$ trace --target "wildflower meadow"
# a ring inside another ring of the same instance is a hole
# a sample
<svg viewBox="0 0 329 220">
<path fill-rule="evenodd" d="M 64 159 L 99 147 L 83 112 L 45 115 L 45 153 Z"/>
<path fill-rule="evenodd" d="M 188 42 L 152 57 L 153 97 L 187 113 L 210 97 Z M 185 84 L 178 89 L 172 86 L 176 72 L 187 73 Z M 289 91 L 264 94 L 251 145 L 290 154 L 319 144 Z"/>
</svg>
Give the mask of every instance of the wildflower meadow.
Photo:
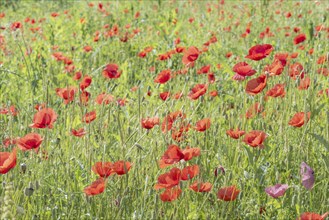
<svg viewBox="0 0 329 220">
<path fill-rule="evenodd" d="M 314 1 L 262 0 L 252 1 L 206 0 L 66 1 L 0 0 L 0 219 L 142 219 L 203 219 L 254 220 L 258 219 L 289 220 L 326 220 L 329 212 L 329 1 Z"/>
</svg>

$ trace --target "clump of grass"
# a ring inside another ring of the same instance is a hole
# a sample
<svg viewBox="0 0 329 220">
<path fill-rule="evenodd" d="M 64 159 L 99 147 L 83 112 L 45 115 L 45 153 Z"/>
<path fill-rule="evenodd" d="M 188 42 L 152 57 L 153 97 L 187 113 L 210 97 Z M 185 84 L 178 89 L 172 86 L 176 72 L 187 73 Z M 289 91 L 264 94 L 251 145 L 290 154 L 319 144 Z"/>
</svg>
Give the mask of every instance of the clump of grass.
<svg viewBox="0 0 329 220">
<path fill-rule="evenodd" d="M 16 211 L 14 202 L 12 196 L 14 192 L 14 188 L 13 183 L 6 183 L 4 189 L 4 196 L 1 200 L 0 206 L 2 211 L 1 218 L 1 220 L 11 219 L 15 219 Z"/>
</svg>

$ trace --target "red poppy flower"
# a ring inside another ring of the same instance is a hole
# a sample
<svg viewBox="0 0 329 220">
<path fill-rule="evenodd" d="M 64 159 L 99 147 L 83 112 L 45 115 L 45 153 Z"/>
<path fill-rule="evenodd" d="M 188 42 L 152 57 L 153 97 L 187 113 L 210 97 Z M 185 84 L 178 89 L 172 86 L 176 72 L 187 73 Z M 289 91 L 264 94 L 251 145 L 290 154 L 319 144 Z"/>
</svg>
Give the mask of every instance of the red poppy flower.
<svg viewBox="0 0 329 220">
<path fill-rule="evenodd" d="M 125 106 L 128 101 L 129 100 L 127 100 L 124 98 L 121 98 L 117 99 L 117 105 L 123 107 L 121 106 Z"/>
<path fill-rule="evenodd" d="M 265 98 L 266 100 L 268 96 L 273 97 L 284 97 L 286 93 L 285 90 L 285 85 L 283 84 L 276 84 L 275 86 L 268 91 L 267 90 Z"/>
<path fill-rule="evenodd" d="M 324 90 L 320 90 L 317 95 L 320 96 L 324 95 L 325 93 L 329 98 L 329 88 L 328 88 Z"/>
<path fill-rule="evenodd" d="M 234 139 L 238 139 L 239 138 L 245 134 L 245 131 L 241 130 L 238 128 L 236 130 L 232 129 L 226 131 L 226 134 L 230 136 L 230 137 Z"/>
<path fill-rule="evenodd" d="M 0 114 L 5 114 L 5 115 L 10 113 L 12 116 L 16 116 L 18 113 L 18 112 L 15 107 L 14 105 L 10 106 L 9 109 L 7 108 L 0 108 Z"/>
<path fill-rule="evenodd" d="M 96 118 L 96 111 L 91 111 L 93 112 L 86 113 L 82 120 L 83 122 L 88 123 L 89 123 L 95 120 Z"/>
<path fill-rule="evenodd" d="M 212 188 L 212 184 L 208 182 L 202 183 L 204 182 L 196 182 L 198 181 L 195 182 L 191 185 L 188 187 L 192 190 L 196 192 L 209 192 Z"/>
<path fill-rule="evenodd" d="M 171 58 L 171 54 L 167 53 L 163 54 L 159 54 L 157 59 L 163 61 L 161 60 L 166 60 L 170 58 Z"/>
<path fill-rule="evenodd" d="M 159 94 L 160 98 L 164 101 L 168 99 L 170 96 L 170 92 L 163 92 Z"/>
<path fill-rule="evenodd" d="M 173 124 L 178 117 L 184 119 L 186 116 L 180 111 L 175 111 L 177 112 L 173 112 L 167 115 L 164 119 L 162 123 L 161 128 L 162 132 L 164 133 L 171 130 Z"/>
<path fill-rule="evenodd" d="M 158 117 L 154 117 L 152 118 L 146 118 L 141 120 L 141 124 L 143 128 L 148 129 L 152 129 L 155 125 L 159 125 L 159 119 Z"/>
<path fill-rule="evenodd" d="M 327 212 L 322 215 L 315 213 L 306 212 L 304 213 L 299 217 L 295 220 L 325 220 L 326 218 L 329 214 L 329 212 Z"/>
<path fill-rule="evenodd" d="M 245 77 L 240 75 L 237 73 L 232 77 L 232 79 L 237 81 L 241 81 L 245 79 Z"/>
<path fill-rule="evenodd" d="M 214 90 L 215 91 L 212 91 L 208 94 L 212 97 L 214 97 L 218 96 L 218 91 Z"/>
<path fill-rule="evenodd" d="M 16 165 L 16 148 L 14 148 L 12 152 L 0 152 L 0 174 L 5 174 L 15 167 Z"/>
<path fill-rule="evenodd" d="M 177 53 L 183 53 L 185 51 L 185 47 L 177 47 L 175 48 L 176 52 Z"/>
<path fill-rule="evenodd" d="M 212 84 L 215 82 L 215 79 L 216 81 L 214 73 L 208 73 L 208 81 L 211 85 Z"/>
<path fill-rule="evenodd" d="M 54 17 L 58 17 L 59 15 L 59 13 L 55 12 L 51 13 L 51 16 Z"/>
<path fill-rule="evenodd" d="M 300 83 L 298 87 L 299 90 L 307 90 L 309 88 L 310 84 L 310 79 L 311 78 L 307 77 L 302 79 L 301 78 Z"/>
<path fill-rule="evenodd" d="M 88 75 L 84 76 L 84 77 L 80 83 L 80 88 L 83 92 L 87 87 L 89 87 L 92 82 L 92 78 L 89 76 Z"/>
<path fill-rule="evenodd" d="M 247 144 L 252 147 L 259 147 L 260 149 L 264 148 L 263 142 L 264 142 L 267 137 L 266 133 L 262 131 L 254 130 L 246 134 L 243 141 Z"/>
<path fill-rule="evenodd" d="M 230 58 L 233 54 L 233 52 L 227 52 L 225 56 L 226 58 Z"/>
<path fill-rule="evenodd" d="M 265 74 L 263 74 L 258 77 L 259 78 L 252 79 L 247 82 L 246 91 L 247 93 L 251 95 L 255 95 L 261 92 L 266 86 L 266 84 L 267 78 Z"/>
<path fill-rule="evenodd" d="M 193 87 L 188 95 L 189 98 L 194 100 L 198 99 L 198 98 L 206 93 L 208 86 L 205 84 L 198 84 Z"/>
<path fill-rule="evenodd" d="M 167 189 L 161 194 L 160 195 L 160 199 L 165 202 L 170 202 L 176 200 L 180 195 L 182 191 L 181 189 L 177 187 L 178 188 L 171 188 Z"/>
<path fill-rule="evenodd" d="M 317 71 L 318 74 L 322 74 L 324 76 L 329 76 L 329 68 L 319 68 Z"/>
<path fill-rule="evenodd" d="M 73 101 L 74 100 L 74 96 L 77 90 L 75 87 L 70 86 L 66 88 L 58 88 L 55 90 L 57 95 L 63 99 L 64 99 L 64 104 L 67 104 Z"/>
<path fill-rule="evenodd" d="M 191 160 L 194 157 L 196 157 L 200 155 L 200 148 L 194 148 L 186 147 L 186 148 L 182 150 L 182 152 L 184 155 L 184 160 L 187 161 Z"/>
<path fill-rule="evenodd" d="M 265 192 L 270 196 L 274 198 L 276 198 L 280 197 L 284 195 L 289 186 L 286 184 L 275 184 L 277 185 L 267 187 L 265 188 Z"/>
<path fill-rule="evenodd" d="M 140 88 L 138 86 L 134 86 L 130 89 L 131 92 L 135 92 Z"/>
<path fill-rule="evenodd" d="M 47 104 L 43 103 L 41 104 L 36 104 L 34 107 L 35 110 L 39 111 L 47 106 L 45 105 Z"/>
<path fill-rule="evenodd" d="M 9 113 L 9 112 L 8 108 L 0 108 L 0 114 L 4 114 L 5 115 Z"/>
<path fill-rule="evenodd" d="M 297 62 L 295 63 L 291 65 L 290 64 L 289 71 L 289 76 L 295 80 L 297 79 L 297 76 L 301 76 L 299 77 L 303 78 L 305 73 L 304 72 L 304 67 L 299 63 Z"/>
<path fill-rule="evenodd" d="M 82 77 L 82 73 L 80 72 L 76 72 L 74 76 L 73 75 L 73 80 L 78 80 Z"/>
<path fill-rule="evenodd" d="M 91 185 L 86 187 L 84 190 L 85 194 L 89 196 L 97 195 L 103 193 L 105 189 L 106 185 L 106 183 L 104 179 L 102 178 L 97 179 L 99 180 L 94 181 Z"/>
<path fill-rule="evenodd" d="M 144 51 L 148 53 L 152 51 L 153 49 L 153 47 L 149 46 L 150 47 L 146 47 L 145 46 Z"/>
<path fill-rule="evenodd" d="M 306 35 L 302 33 L 302 34 L 297 35 L 294 39 L 294 44 L 296 45 L 301 43 L 305 41 L 306 39 Z"/>
<path fill-rule="evenodd" d="M 205 118 L 203 119 L 198 121 L 196 124 L 195 130 L 202 132 L 203 132 L 210 128 L 211 123 L 210 118 Z"/>
<path fill-rule="evenodd" d="M 160 168 L 164 168 L 178 162 L 183 159 L 184 159 L 184 155 L 182 151 L 178 146 L 174 145 L 170 145 L 161 158 L 161 159 L 159 162 L 159 164 Z"/>
<path fill-rule="evenodd" d="M 280 60 L 276 59 L 275 59 L 273 63 L 269 65 L 266 65 L 264 69 L 264 71 L 268 72 L 270 76 L 274 76 L 281 75 L 284 69 L 284 67 L 281 62 Z"/>
<path fill-rule="evenodd" d="M 54 52 L 52 55 L 52 57 L 56 59 L 56 61 L 63 61 L 65 58 L 65 56 L 63 56 L 62 52 Z"/>
<path fill-rule="evenodd" d="M 130 162 L 126 161 L 118 161 L 112 164 L 112 168 L 113 172 L 114 172 L 118 175 L 122 175 L 127 174 L 131 167 L 132 166 Z"/>
<path fill-rule="evenodd" d="M 241 190 L 237 189 L 235 185 L 227 187 L 226 187 L 219 189 L 218 193 L 217 194 L 218 199 L 226 201 L 234 201 L 237 197 L 239 195 L 240 191 Z"/>
<path fill-rule="evenodd" d="M 182 98 L 183 94 L 182 92 L 178 92 L 174 94 L 173 93 L 172 97 L 177 100 L 181 98 Z"/>
<path fill-rule="evenodd" d="M 112 168 L 113 164 L 110 162 L 96 162 L 94 166 L 92 166 L 92 171 L 96 174 L 97 174 L 101 177 L 105 178 L 113 174 L 114 174 L 113 167 Z"/>
<path fill-rule="evenodd" d="M 39 134 L 35 133 L 30 133 L 17 140 L 17 144 L 20 149 L 24 151 L 31 150 L 31 149 L 35 149 L 37 151 L 41 144 L 43 140 L 41 136 Z"/>
<path fill-rule="evenodd" d="M 14 30 L 19 29 L 23 27 L 23 26 L 21 22 L 13 22 L 10 27 L 12 31 L 16 31 Z"/>
<path fill-rule="evenodd" d="M 278 54 L 274 54 L 276 55 L 274 56 L 276 60 L 279 60 L 283 66 L 284 67 L 286 66 L 288 57 L 290 55 L 287 53 L 276 53 Z"/>
<path fill-rule="evenodd" d="M 186 51 L 185 49 L 184 54 L 182 60 L 183 64 L 186 65 L 190 66 L 191 64 L 193 65 L 196 60 L 197 60 L 200 53 L 198 49 L 199 48 L 197 48 L 193 46 L 191 47 L 189 47 Z"/>
<path fill-rule="evenodd" d="M 212 36 L 209 41 L 211 42 L 209 43 L 216 43 L 218 41 L 216 36 Z"/>
<path fill-rule="evenodd" d="M 4 138 L 2 142 L 5 148 L 10 146 L 11 145 L 15 145 L 17 142 L 19 138 L 18 139 L 16 138 Z"/>
<path fill-rule="evenodd" d="M 142 51 L 138 53 L 138 57 L 142 58 L 146 57 L 147 53 L 148 52 Z"/>
<path fill-rule="evenodd" d="M 76 129 L 72 129 L 71 131 L 72 135 L 76 136 L 77 137 L 81 137 L 85 135 L 87 133 L 84 128 L 81 128 L 77 130 Z"/>
<path fill-rule="evenodd" d="M 14 105 L 12 105 L 9 107 L 9 111 L 12 116 L 17 116 L 18 112 L 19 113 Z"/>
<path fill-rule="evenodd" d="M 197 72 L 197 74 L 206 74 L 210 71 L 210 67 L 212 66 L 209 65 L 208 65 L 201 67 Z"/>
<path fill-rule="evenodd" d="M 253 60 L 258 61 L 268 56 L 273 50 L 274 49 L 272 45 L 268 44 L 264 44 L 262 45 L 258 45 L 254 46 L 249 49 L 249 54 L 244 58 L 247 58 Z"/>
<path fill-rule="evenodd" d="M 95 102 L 99 105 L 103 104 L 107 105 L 111 103 L 112 101 L 113 103 L 115 99 L 113 98 L 115 97 L 110 94 L 100 93 L 102 94 L 100 94 L 96 97 Z"/>
<path fill-rule="evenodd" d="M 66 65 L 65 67 L 65 71 L 68 73 L 72 73 L 75 69 L 75 66 L 73 65 Z"/>
<path fill-rule="evenodd" d="M 324 64 L 329 61 L 329 59 L 327 55 L 323 55 L 319 57 L 317 61 L 317 64 L 322 65 L 320 64 Z"/>
<path fill-rule="evenodd" d="M 299 52 L 293 52 L 295 53 L 291 53 L 290 58 L 293 59 L 297 58 L 299 54 L 297 53 Z"/>
<path fill-rule="evenodd" d="M 174 140 L 178 142 L 180 142 L 184 140 L 187 135 L 186 133 L 189 131 L 190 125 L 191 124 L 184 125 L 184 124 L 182 125 L 178 128 L 176 128 L 172 129 L 171 135 L 173 139 Z"/>
<path fill-rule="evenodd" d="M 258 114 L 262 112 L 263 112 L 264 108 L 259 104 L 261 103 L 256 102 L 256 103 L 250 106 L 246 113 L 246 118 L 248 119 L 252 118 Z"/>
<path fill-rule="evenodd" d="M 165 173 L 159 176 L 158 178 L 158 182 L 154 187 L 155 191 L 156 190 L 164 188 L 171 188 L 178 185 L 180 181 L 181 177 L 181 171 L 180 169 L 175 167 L 176 168 L 172 168 L 168 173 Z"/>
<path fill-rule="evenodd" d="M 102 73 L 105 78 L 113 79 L 115 78 L 119 78 L 121 74 L 121 71 L 118 71 L 119 69 L 118 65 L 116 64 L 111 63 L 111 64 L 106 65 L 106 66 Z"/>
<path fill-rule="evenodd" d="M 33 124 L 29 125 L 29 127 L 34 128 L 53 128 L 53 124 L 56 120 L 57 119 L 57 115 L 53 109 L 49 108 L 43 108 L 34 115 Z"/>
<path fill-rule="evenodd" d="M 305 113 L 303 112 L 298 112 L 300 113 L 296 113 L 289 122 L 289 125 L 296 127 L 300 127 L 304 125 L 305 121 Z M 309 112 L 308 111 L 306 119 L 306 124 L 309 121 L 311 113 Z"/>
<path fill-rule="evenodd" d="M 171 71 L 169 70 L 164 70 L 162 71 L 161 71 L 154 81 L 154 82 L 162 84 L 164 84 L 168 81 L 170 80 L 171 75 Z"/>
<path fill-rule="evenodd" d="M 237 63 L 233 68 L 233 71 L 240 75 L 241 76 L 245 77 L 247 76 L 251 76 L 255 74 L 256 72 L 250 65 L 245 62 L 241 62 Z"/>
<path fill-rule="evenodd" d="M 83 105 L 87 105 L 89 100 L 90 94 L 90 93 L 86 91 L 82 91 L 80 94 L 80 95 L 79 99 L 81 104 Z"/>
<path fill-rule="evenodd" d="M 86 46 L 84 46 L 83 50 L 88 53 L 89 52 L 93 50 L 92 46 L 88 45 Z"/>
<path fill-rule="evenodd" d="M 189 180 L 193 178 L 199 174 L 199 166 L 197 165 L 191 165 L 193 166 L 188 166 L 182 169 L 181 174 L 181 180 Z"/>
</svg>

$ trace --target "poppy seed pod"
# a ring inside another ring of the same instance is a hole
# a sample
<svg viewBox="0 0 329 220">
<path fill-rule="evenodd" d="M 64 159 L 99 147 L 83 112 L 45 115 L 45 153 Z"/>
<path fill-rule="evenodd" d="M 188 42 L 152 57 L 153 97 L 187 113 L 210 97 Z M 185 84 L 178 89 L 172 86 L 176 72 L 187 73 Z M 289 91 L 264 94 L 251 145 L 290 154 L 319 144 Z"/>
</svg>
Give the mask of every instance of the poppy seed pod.
<svg viewBox="0 0 329 220">
<path fill-rule="evenodd" d="M 40 186 L 40 184 L 38 180 L 36 180 L 35 183 L 35 189 L 38 190 Z"/>
</svg>

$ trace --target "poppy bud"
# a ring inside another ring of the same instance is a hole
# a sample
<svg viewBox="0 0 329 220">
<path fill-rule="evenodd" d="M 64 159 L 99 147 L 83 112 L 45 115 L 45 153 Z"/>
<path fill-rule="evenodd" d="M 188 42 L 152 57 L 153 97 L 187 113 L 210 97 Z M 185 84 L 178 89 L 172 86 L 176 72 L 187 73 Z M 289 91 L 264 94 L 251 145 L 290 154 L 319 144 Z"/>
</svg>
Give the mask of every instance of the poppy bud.
<svg viewBox="0 0 329 220">
<path fill-rule="evenodd" d="M 264 206 L 261 206 L 259 210 L 259 213 L 260 215 L 265 214 L 266 210 Z"/>
<path fill-rule="evenodd" d="M 25 174 L 27 167 L 25 163 L 21 163 L 20 166 L 21 171 L 24 175 Z"/>
<path fill-rule="evenodd" d="M 219 172 L 224 175 L 225 175 L 225 171 L 224 167 L 220 166 L 221 167 L 217 167 L 214 172 L 214 175 L 217 177 L 219 173 Z"/>
<path fill-rule="evenodd" d="M 35 189 L 38 190 L 40 186 L 40 184 L 38 180 L 36 180 L 35 183 Z"/>
<path fill-rule="evenodd" d="M 26 187 L 28 188 L 25 188 L 24 192 L 25 196 L 32 196 L 34 191 L 34 189 L 32 188 Z"/>
</svg>

